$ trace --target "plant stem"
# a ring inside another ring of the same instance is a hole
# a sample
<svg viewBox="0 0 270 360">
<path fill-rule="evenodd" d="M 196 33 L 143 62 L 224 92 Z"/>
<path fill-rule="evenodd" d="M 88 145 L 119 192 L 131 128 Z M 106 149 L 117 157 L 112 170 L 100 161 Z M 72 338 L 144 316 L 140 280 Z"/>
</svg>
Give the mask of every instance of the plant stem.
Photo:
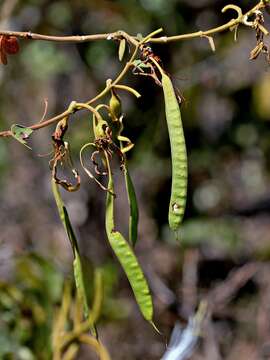
<svg viewBox="0 0 270 360">
<path fill-rule="evenodd" d="M 89 105 L 95 102 L 107 94 L 113 86 L 117 85 L 124 77 L 127 73 L 132 65 L 132 63 L 135 59 L 139 49 L 139 46 L 146 41 L 149 43 L 164 43 L 191 39 L 205 37 L 228 30 L 241 24 L 247 25 L 244 21 L 258 10 L 265 8 L 270 2 L 270 0 L 260 0 L 254 7 L 244 14 L 242 14 L 241 8 L 235 5 L 227 5 L 221 10 L 224 12 L 229 9 L 235 10 L 238 14 L 237 19 L 232 19 L 225 24 L 205 31 L 199 31 L 191 33 L 179 35 L 171 36 L 170 37 L 164 36 L 157 38 L 151 36 L 161 31 L 161 28 L 149 36 L 149 35 L 140 42 L 137 37 L 130 35 L 123 31 L 118 31 L 110 33 L 87 35 L 71 36 L 55 36 L 45 35 L 28 32 L 6 31 L 0 31 L 0 35 L 15 36 L 19 38 L 23 38 L 33 40 L 38 40 L 60 42 L 77 43 L 101 40 L 120 40 L 124 38 L 135 47 L 131 57 L 114 81 L 113 81 L 108 85 L 98 94 L 93 98 L 88 101 L 84 104 Z M 31 130 L 37 130 L 48 126 L 81 109 L 71 110 L 68 109 L 60 114 L 49 119 L 30 126 Z M 0 131 L 0 137 L 8 137 L 12 135 L 10 130 Z"/>
</svg>

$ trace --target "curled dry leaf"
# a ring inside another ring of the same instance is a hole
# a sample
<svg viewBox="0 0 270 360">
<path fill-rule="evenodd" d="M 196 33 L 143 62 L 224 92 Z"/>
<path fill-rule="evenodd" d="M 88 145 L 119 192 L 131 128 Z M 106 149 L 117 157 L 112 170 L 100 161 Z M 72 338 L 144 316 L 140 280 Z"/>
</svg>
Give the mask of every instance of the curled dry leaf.
<svg viewBox="0 0 270 360">
<path fill-rule="evenodd" d="M 267 62 L 270 63 L 270 54 L 268 46 L 262 41 L 260 41 L 256 46 L 250 53 L 250 60 L 255 60 L 261 53 L 265 54 Z"/>
<path fill-rule="evenodd" d="M 207 36 L 209 43 L 210 46 L 212 51 L 215 52 L 216 48 L 215 49 L 215 44 L 214 40 L 212 36 Z"/>
<path fill-rule="evenodd" d="M 52 158 L 49 163 L 52 170 L 52 177 L 56 184 L 61 185 L 66 191 L 73 192 L 78 190 L 80 186 L 80 177 L 78 172 L 73 166 L 70 150 L 68 142 L 64 141 L 64 136 L 68 128 L 68 117 L 67 117 L 59 121 L 54 132 L 52 136 L 54 154 Z M 72 184 L 66 180 L 57 178 L 57 168 L 59 164 L 62 165 L 65 162 L 71 170 L 73 176 L 75 180 L 75 184 Z"/>
<path fill-rule="evenodd" d="M 264 47 L 265 46 L 263 41 L 262 41 L 258 43 L 255 48 L 251 50 L 250 54 L 250 58 L 248 59 L 252 60 L 256 59 L 262 51 Z"/>
<path fill-rule="evenodd" d="M 263 13 L 259 10 L 258 9 L 255 13 L 256 16 L 254 22 L 253 22 L 256 33 L 256 44 L 255 48 L 251 50 L 250 55 L 250 60 L 253 60 L 257 58 L 261 53 L 265 55 L 267 62 L 270 63 L 270 56 L 269 47 L 265 44 L 264 40 L 264 36 L 269 34 L 268 30 L 264 27 L 264 18 Z"/>
</svg>

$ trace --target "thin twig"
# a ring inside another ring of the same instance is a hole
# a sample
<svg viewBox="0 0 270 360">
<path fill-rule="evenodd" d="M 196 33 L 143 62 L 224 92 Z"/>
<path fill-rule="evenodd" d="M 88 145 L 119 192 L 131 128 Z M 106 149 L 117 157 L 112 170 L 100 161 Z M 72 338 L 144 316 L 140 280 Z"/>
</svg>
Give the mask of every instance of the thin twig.
<svg viewBox="0 0 270 360">
<path fill-rule="evenodd" d="M 96 34 L 84 35 L 58 36 L 50 35 L 45 35 L 37 33 L 33 33 L 30 31 L 26 32 L 14 31 L 4 30 L 0 30 L 0 35 L 14 36 L 18 38 L 26 39 L 30 40 L 49 41 L 53 42 L 74 43 L 81 43 L 102 40 L 115 40 L 123 38 L 126 38 L 126 40 L 135 45 L 138 42 L 135 37 L 130 35 L 123 31 L 118 31 L 111 33 Z"/>
<path fill-rule="evenodd" d="M 198 272 L 198 267 L 199 259 L 200 255 L 198 249 L 189 249 L 185 251 L 183 263 L 182 280 L 182 289 L 181 297 L 182 299 L 181 314 L 188 318 L 194 311 L 196 306 L 197 300 L 197 294 Z"/>
</svg>

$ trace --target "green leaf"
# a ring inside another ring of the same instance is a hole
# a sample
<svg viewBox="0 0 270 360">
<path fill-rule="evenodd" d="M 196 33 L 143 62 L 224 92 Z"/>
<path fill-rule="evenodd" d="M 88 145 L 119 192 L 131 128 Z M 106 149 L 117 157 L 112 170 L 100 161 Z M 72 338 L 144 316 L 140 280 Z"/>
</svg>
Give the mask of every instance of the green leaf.
<svg viewBox="0 0 270 360">
<path fill-rule="evenodd" d="M 130 209 L 129 220 L 129 240 L 134 247 L 135 245 L 137 240 L 138 226 L 139 214 L 136 195 L 132 180 L 128 171 L 127 164 L 125 166 L 125 172 L 124 170 L 126 188 L 128 197 L 128 201 Z"/>
<path fill-rule="evenodd" d="M 138 59 L 134 60 L 132 64 L 136 67 L 141 68 L 149 68 L 149 65 L 144 63 L 142 60 Z"/>
<path fill-rule="evenodd" d="M 32 129 L 18 124 L 15 124 L 11 126 L 11 133 L 14 138 L 28 148 L 30 149 L 32 148 L 28 146 L 27 143 L 26 139 L 28 139 L 30 135 L 31 135 L 33 131 Z"/>
</svg>

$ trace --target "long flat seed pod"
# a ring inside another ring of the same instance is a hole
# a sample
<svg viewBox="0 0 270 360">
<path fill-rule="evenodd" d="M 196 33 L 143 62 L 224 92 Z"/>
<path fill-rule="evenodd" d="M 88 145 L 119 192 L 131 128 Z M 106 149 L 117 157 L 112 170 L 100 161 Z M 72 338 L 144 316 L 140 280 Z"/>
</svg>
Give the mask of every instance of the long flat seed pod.
<svg viewBox="0 0 270 360">
<path fill-rule="evenodd" d="M 186 204 L 187 188 L 187 180 L 188 176 L 187 169 L 187 155 L 184 135 L 179 104 L 170 78 L 166 73 L 162 71 L 162 85 L 164 94 L 166 118 L 169 134 L 171 150 L 172 168 L 172 178 L 171 195 L 169 209 L 169 225 L 172 230 L 176 231 L 178 228 L 183 218 Z"/>
<path fill-rule="evenodd" d="M 114 197 L 111 193 L 114 189 L 111 172 L 109 169 L 109 181 L 108 188 L 112 191 L 107 193 L 106 206 L 106 231 L 109 242 L 122 267 L 126 274 L 132 288 L 141 312 L 146 320 L 150 322 L 154 326 L 152 318 L 153 318 L 153 307 L 152 298 L 150 294 L 149 287 L 136 257 L 131 247 L 122 235 L 121 233 L 115 230 L 114 217 Z"/>
<path fill-rule="evenodd" d="M 59 188 L 54 179 L 52 179 L 52 188 L 56 204 L 58 209 L 59 215 L 67 234 L 71 244 L 73 252 L 74 258 L 73 265 L 75 282 L 79 297 L 80 297 L 84 306 L 84 313 L 87 318 L 89 314 L 89 311 L 84 281 L 83 277 L 82 266 L 81 260 L 78 247 L 78 243 L 73 229 L 71 224 L 67 210 L 64 204 L 60 193 Z"/>
</svg>

